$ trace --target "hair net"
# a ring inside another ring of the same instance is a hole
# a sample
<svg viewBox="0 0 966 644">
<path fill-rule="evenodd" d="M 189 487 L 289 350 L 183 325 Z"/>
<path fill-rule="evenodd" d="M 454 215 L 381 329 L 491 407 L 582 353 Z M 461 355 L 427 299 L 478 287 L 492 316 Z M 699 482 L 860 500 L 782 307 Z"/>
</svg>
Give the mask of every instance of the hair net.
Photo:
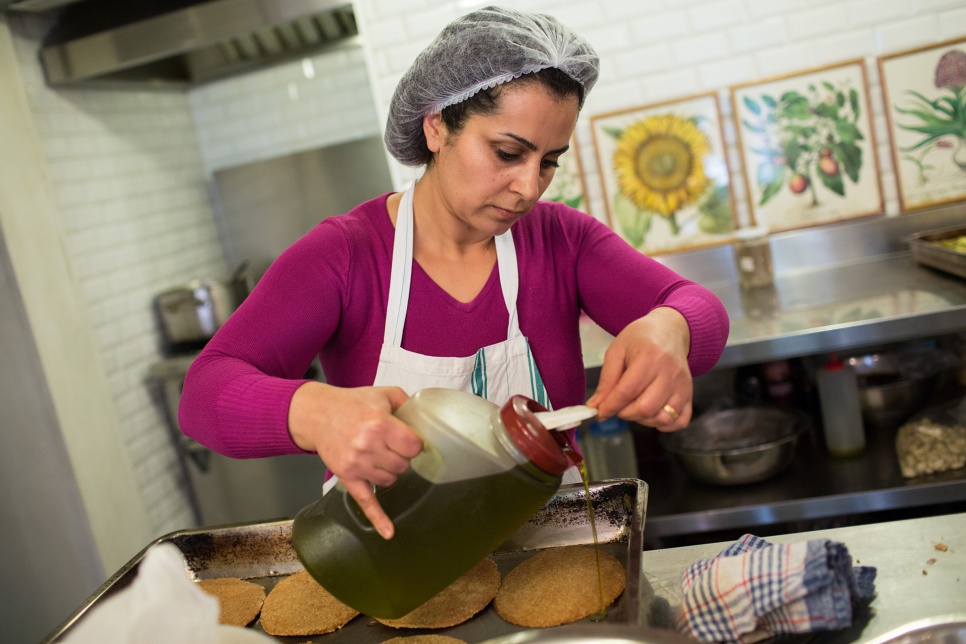
<svg viewBox="0 0 966 644">
<path fill-rule="evenodd" d="M 419 165 L 425 152 L 425 140 L 422 129 L 423 117 L 469 98 L 480 91 L 542 69 L 553 67 L 562 71 L 581 84 L 586 95 L 597 81 L 599 58 L 589 43 L 549 15 L 527 13 L 491 6 L 463 16 L 447 26 L 427 48 L 422 51 L 400 81 L 391 101 L 384 140 L 389 152 L 404 165 Z"/>
</svg>

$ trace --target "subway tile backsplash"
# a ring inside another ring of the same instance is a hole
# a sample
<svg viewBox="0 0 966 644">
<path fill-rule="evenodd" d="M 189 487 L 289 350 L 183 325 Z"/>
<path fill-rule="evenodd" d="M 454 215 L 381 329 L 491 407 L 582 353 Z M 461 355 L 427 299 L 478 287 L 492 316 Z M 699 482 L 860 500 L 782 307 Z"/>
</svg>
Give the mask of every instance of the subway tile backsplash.
<svg viewBox="0 0 966 644">
<path fill-rule="evenodd" d="M 207 175 L 220 169 L 378 134 L 381 130 L 376 115 L 362 49 L 355 46 L 198 87 L 187 92 Z"/>
<path fill-rule="evenodd" d="M 27 35 L 40 29 L 41 18 L 11 18 L 21 68 L 51 186 L 61 217 L 64 246 L 99 351 L 99 364 L 90 367 L 104 372 L 115 404 L 115 410 L 137 477 L 141 499 L 158 534 L 192 525 L 193 521 L 169 433 L 144 381 L 148 368 L 160 357 L 151 306 L 155 293 L 196 276 L 223 274 L 225 269 L 208 199 L 203 164 L 192 121 L 191 107 L 183 91 L 49 89 L 36 62 L 38 41 Z"/>
</svg>

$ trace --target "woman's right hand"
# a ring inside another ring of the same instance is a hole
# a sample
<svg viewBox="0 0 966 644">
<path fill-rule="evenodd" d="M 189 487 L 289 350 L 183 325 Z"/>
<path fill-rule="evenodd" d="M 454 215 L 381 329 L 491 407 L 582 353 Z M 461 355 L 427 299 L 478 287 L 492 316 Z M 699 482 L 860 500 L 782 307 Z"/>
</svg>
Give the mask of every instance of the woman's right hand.
<svg viewBox="0 0 966 644">
<path fill-rule="evenodd" d="M 392 414 L 409 396 L 399 387 L 375 387 L 341 388 L 318 382 L 307 382 L 297 389 L 291 401 L 288 417 L 289 431 L 295 444 L 303 450 L 317 452 L 327 467 L 340 481 L 378 532 L 387 540 L 394 535 L 394 526 L 376 499 L 373 486 L 388 487 L 408 468 L 410 460 L 420 453 L 424 445 L 416 433 Z"/>
</svg>

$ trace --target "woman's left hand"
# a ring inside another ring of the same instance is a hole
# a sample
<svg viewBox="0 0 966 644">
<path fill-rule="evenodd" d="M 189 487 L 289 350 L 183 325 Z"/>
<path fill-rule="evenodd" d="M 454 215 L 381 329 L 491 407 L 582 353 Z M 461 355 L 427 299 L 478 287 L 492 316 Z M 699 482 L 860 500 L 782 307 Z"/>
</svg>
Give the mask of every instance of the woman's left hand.
<svg viewBox="0 0 966 644">
<path fill-rule="evenodd" d="M 673 308 L 660 307 L 626 326 L 617 336 L 605 353 L 597 390 L 586 403 L 597 409 L 599 419 L 615 416 L 663 431 L 673 431 L 686 427 L 691 418 L 693 387 L 691 375 L 687 360 L 690 347 L 690 331 L 686 319 Z"/>
</svg>

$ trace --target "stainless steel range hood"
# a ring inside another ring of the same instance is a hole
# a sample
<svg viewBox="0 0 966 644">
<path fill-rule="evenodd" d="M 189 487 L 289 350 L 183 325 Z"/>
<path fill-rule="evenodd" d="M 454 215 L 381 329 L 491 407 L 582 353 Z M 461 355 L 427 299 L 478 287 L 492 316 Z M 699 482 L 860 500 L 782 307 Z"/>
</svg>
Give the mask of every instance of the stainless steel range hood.
<svg viewBox="0 0 966 644">
<path fill-rule="evenodd" d="M 60 29 L 55 27 L 42 48 L 40 58 L 50 86 L 89 85 L 126 85 L 149 86 L 198 84 L 293 58 L 307 56 L 333 46 L 351 44 L 359 36 L 351 4 L 343 0 L 162 0 L 151 3 L 152 15 L 99 29 L 98 23 L 109 24 L 118 20 L 117 12 L 94 0 L 84 0 L 65 7 L 60 17 Z M 90 25 L 78 36 L 76 25 L 86 22 Z M 16 10 L 18 2 L 7 8 Z M 140 4 L 132 1 L 127 8 Z"/>
</svg>

